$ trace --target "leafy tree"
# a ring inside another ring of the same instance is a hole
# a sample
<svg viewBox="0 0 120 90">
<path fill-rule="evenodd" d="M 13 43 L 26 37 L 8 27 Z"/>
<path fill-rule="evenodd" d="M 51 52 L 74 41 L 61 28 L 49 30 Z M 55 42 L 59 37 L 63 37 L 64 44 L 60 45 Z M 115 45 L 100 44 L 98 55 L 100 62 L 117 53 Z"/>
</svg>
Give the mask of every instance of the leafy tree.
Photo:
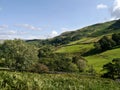
<svg viewBox="0 0 120 90">
<path fill-rule="evenodd" d="M 44 57 L 49 57 L 50 55 L 53 51 L 53 47 L 51 45 L 47 45 L 43 47 L 41 47 L 38 51 L 38 56 L 39 58 Z"/>
<path fill-rule="evenodd" d="M 93 65 L 89 65 L 88 68 L 87 72 L 93 75 L 97 74 L 96 73 L 96 71 L 93 66 Z"/>
<path fill-rule="evenodd" d="M 76 64 L 80 72 L 83 72 L 85 70 L 86 66 L 86 60 L 79 56 L 75 56 L 72 58 L 72 62 Z"/>
<path fill-rule="evenodd" d="M 14 40 L 8 40 L 3 43 L 0 47 L 0 53 L 1 51 L 0 56 L 0 57 L 5 59 L 5 66 L 6 66 L 12 69 L 21 70 L 27 70 L 31 68 L 32 68 L 32 66 L 38 59 L 37 54 L 38 56 L 37 48 L 33 46 L 28 44 L 24 41 L 22 40 L 16 39 Z"/>
<path fill-rule="evenodd" d="M 68 54 L 62 53 L 63 54 L 58 53 L 54 53 L 54 51 L 52 47 L 50 46 L 45 46 L 41 48 L 40 47 L 38 56 L 39 58 L 39 63 L 46 65 L 49 69 L 50 71 L 54 71 L 67 72 L 71 72 L 84 71 L 86 65 L 86 61 L 80 57 L 76 56 L 78 57 L 74 57 Z"/>
<path fill-rule="evenodd" d="M 101 48 L 103 51 L 111 49 L 114 45 L 115 47 L 115 42 L 111 39 L 106 36 L 102 37 L 98 42 L 99 43 Z"/>
<path fill-rule="evenodd" d="M 103 71 L 104 69 L 105 71 L 107 72 L 103 74 L 102 77 L 110 78 L 115 79 L 116 78 L 120 78 L 120 58 L 116 58 L 111 61 L 113 62 L 108 63 L 103 66 Z"/>
<path fill-rule="evenodd" d="M 61 54 L 59 54 L 57 59 L 55 60 L 54 64 L 56 65 L 56 69 L 57 71 L 68 72 L 75 72 L 79 70 L 76 64 L 72 63 L 72 59 L 68 56 L 64 54 L 59 55 Z"/>
<path fill-rule="evenodd" d="M 112 39 L 117 43 L 115 44 L 120 45 L 120 33 L 116 34 L 117 33 L 113 34 L 112 35 Z"/>
<path fill-rule="evenodd" d="M 94 46 L 96 50 L 101 50 L 102 49 L 100 44 L 98 43 L 100 42 L 96 42 L 95 41 Z"/>
</svg>

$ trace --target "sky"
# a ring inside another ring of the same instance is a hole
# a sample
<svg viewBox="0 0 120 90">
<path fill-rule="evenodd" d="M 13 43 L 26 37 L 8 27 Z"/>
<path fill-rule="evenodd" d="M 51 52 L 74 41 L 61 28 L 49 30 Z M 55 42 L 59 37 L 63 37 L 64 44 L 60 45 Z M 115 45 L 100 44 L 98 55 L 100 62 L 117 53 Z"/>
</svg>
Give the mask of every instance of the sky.
<svg viewBox="0 0 120 90">
<path fill-rule="evenodd" d="M 119 19 L 120 17 L 120 0 L 0 0 L 0 39 L 13 39 L 17 38 L 24 39 L 42 39 L 51 38 L 60 34 L 67 31 L 71 31 L 79 29 L 86 26 L 98 23 L 100 23 L 112 20 Z"/>
</svg>

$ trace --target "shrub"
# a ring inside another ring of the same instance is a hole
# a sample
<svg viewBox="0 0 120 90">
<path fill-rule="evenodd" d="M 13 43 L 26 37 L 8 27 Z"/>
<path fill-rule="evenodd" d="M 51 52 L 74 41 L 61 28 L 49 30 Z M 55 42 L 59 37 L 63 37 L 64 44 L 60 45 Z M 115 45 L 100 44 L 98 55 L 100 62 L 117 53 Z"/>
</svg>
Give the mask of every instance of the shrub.
<svg viewBox="0 0 120 90">
<path fill-rule="evenodd" d="M 106 72 L 106 73 L 103 74 L 102 77 L 115 79 L 118 78 L 120 78 L 120 58 L 116 58 L 111 61 L 113 62 L 108 63 L 103 66 L 103 70 L 107 71 Z"/>
<path fill-rule="evenodd" d="M 39 63 L 35 65 L 34 66 L 34 70 L 33 68 L 32 72 L 41 73 L 47 73 L 49 70 L 47 66 L 43 64 Z"/>
</svg>

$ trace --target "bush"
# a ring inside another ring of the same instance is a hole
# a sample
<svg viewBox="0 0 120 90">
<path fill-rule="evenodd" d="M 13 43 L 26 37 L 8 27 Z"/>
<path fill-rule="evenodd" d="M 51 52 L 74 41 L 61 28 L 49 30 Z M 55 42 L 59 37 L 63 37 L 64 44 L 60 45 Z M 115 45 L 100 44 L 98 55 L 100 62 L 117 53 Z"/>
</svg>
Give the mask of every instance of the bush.
<svg viewBox="0 0 120 90">
<path fill-rule="evenodd" d="M 49 70 L 47 66 L 43 64 L 39 63 L 35 65 L 34 66 L 32 72 L 41 73 L 45 73 L 49 72 Z"/>
<path fill-rule="evenodd" d="M 76 56 L 72 58 L 72 62 L 76 64 L 80 72 L 83 72 L 86 68 L 86 63 L 87 61 L 83 59 L 83 58 L 79 56 Z"/>
<path fill-rule="evenodd" d="M 115 42 L 111 39 L 106 36 L 102 37 L 98 42 L 99 43 L 102 50 L 103 51 L 108 50 L 115 46 Z"/>
<path fill-rule="evenodd" d="M 116 45 L 120 45 L 120 33 L 116 34 L 112 34 L 112 38 L 116 43 Z"/>
<path fill-rule="evenodd" d="M 111 61 L 113 62 L 108 63 L 103 66 L 103 70 L 105 70 L 107 72 L 103 74 L 102 77 L 115 79 L 120 78 L 120 58 L 116 58 Z"/>
</svg>

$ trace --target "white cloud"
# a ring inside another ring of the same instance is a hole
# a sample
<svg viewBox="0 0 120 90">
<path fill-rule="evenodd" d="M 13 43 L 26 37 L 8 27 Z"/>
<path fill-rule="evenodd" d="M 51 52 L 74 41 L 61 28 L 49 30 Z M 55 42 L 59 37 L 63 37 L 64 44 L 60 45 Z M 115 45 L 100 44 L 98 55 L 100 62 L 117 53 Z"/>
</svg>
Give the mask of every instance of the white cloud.
<svg viewBox="0 0 120 90">
<path fill-rule="evenodd" d="M 57 35 L 58 34 L 57 31 L 52 31 L 52 35 Z"/>
<path fill-rule="evenodd" d="M 99 9 L 104 9 L 108 8 L 108 6 L 104 4 L 98 4 L 96 8 Z"/>
<path fill-rule="evenodd" d="M 3 29 L 9 28 L 8 27 L 8 25 L 0 25 L 0 30 Z"/>
<path fill-rule="evenodd" d="M 2 32 L 1 30 L 0 35 L 12 35 L 17 34 L 17 32 L 12 30 L 9 31 L 7 30 L 3 31 Z"/>
<path fill-rule="evenodd" d="M 61 27 L 60 32 L 58 32 L 55 30 L 51 31 L 51 33 L 49 34 L 44 35 L 44 38 L 52 38 L 59 35 L 64 32 L 69 31 L 73 31 L 73 30 L 66 28 L 62 28 Z M 76 30 L 76 29 L 75 28 L 75 30 Z"/>
<path fill-rule="evenodd" d="M 23 39 L 26 40 L 39 39 L 45 39 L 47 38 L 41 35 L 40 36 L 38 35 L 28 35 L 26 36 L 18 36 L 17 38 Z"/>
<path fill-rule="evenodd" d="M 13 30 L 9 31 L 8 30 L 8 34 L 13 35 L 13 34 L 17 34 L 17 32 Z"/>
<path fill-rule="evenodd" d="M 66 28 L 61 28 L 61 33 L 68 31 L 73 31 L 73 30 Z M 75 28 L 75 30 L 76 30 L 76 29 Z"/>
<path fill-rule="evenodd" d="M 54 37 L 58 35 L 59 35 L 57 31 L 54 30 L 52 31 L 48 34 L 45 34 L 43 37 L 43 39 L 53 38 Z"/>
<path fill-rule="evenodd" d="M 58 35 L 58 32 L 54 30 L 53 30 L 50 35 L 50 37 L 54 37 Z"/>
<path fill-rule="evenodd" d="M 28 24 L 18 24 L 14 25 L 16 26 L 28 29 L 33 30 L 41 30 L 41 28 L 40 27 L 36 27 L 32 25 Z"/>
<path fill-rule="evenodd" d="M 35 39 L 39 39 L 39 37 L 30 35 L 31 36 L 22 37 L 20 38 L 28 40 Z"/>
<path fill-rule="evenodd" d="M 8 36 L 4 35 L 0 35 L 0 40 L 10 39 L 11 38 L 7 35 Z"/>
<path fill-rule="evenodd" d="M 116 19 L 120 19 L 120 0 L 114 0 L 114 3 L 111 9 L 111 16 L 112 20 Z"/>
</svg>

